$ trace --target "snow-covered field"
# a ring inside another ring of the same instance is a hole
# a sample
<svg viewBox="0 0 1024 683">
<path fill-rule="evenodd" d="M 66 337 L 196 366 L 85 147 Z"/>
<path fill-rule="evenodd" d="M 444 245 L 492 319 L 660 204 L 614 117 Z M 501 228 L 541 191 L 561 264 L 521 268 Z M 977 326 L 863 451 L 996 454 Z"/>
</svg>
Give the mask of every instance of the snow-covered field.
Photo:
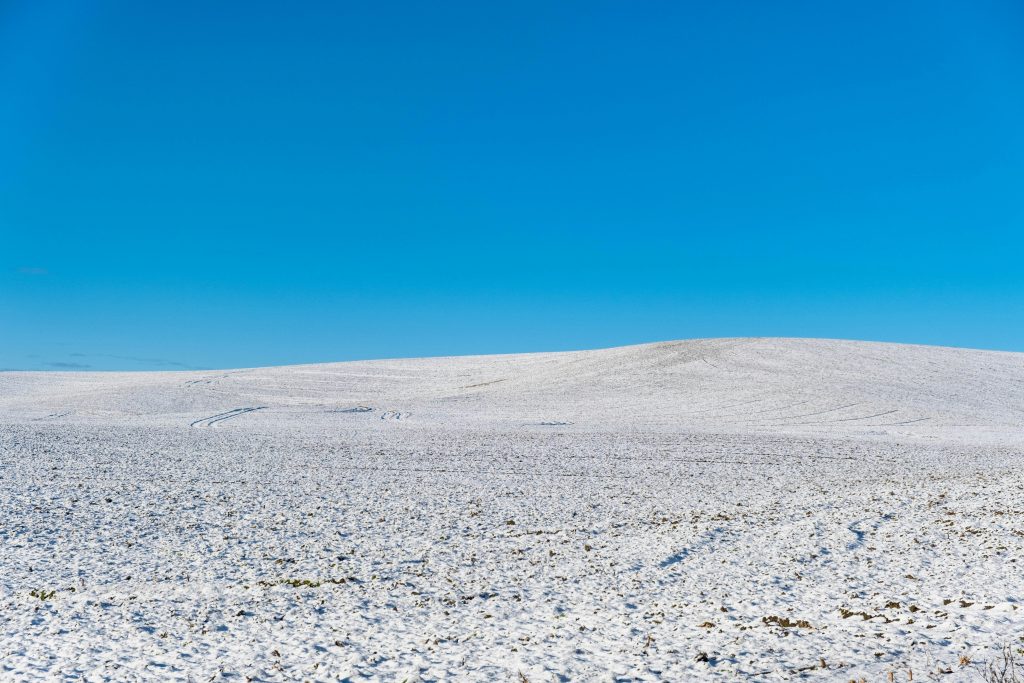
<svg viewBox="0 0 1024 683">
<path fill-rule="evenodd" d="M 860 680 L 981 680 L 981 668 L 1005 644 L 1024 646 L 1024 354 L 821 340 L 726 339 L 676 342 L 586 352 L 382 361 L 191 373 L 0 373 L 0 680 L 496 680 L 500 681 L 655 680 Z"/>
</svg>

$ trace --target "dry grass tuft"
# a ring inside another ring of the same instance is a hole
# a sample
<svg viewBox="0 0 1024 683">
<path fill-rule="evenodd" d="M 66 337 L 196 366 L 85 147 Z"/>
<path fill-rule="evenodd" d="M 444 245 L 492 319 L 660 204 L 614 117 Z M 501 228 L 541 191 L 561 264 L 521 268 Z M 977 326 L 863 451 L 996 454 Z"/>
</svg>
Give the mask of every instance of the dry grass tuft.
<svg viewBox="0 0 1024 683">
<path fill-rule="evenodd" d="M 989 661 L 984 673 L 984 682 L 989 683 L 1024 683 L 1024 668 L 1017 662 L 1017 653 L 1010 644 L 1003 646 L 1001 653 Z"/>
</svg>

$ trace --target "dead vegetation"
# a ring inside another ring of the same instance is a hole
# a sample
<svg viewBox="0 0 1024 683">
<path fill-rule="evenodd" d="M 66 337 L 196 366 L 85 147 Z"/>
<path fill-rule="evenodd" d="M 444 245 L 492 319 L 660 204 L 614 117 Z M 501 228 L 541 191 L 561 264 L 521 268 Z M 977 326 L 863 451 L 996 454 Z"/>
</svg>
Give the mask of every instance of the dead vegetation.
<svg viewBox="0 0 1024 683">
<path fill-rule="evenodd" d="M 987 663 L 983 674 L 985 683 L 1024 683 L 1024 665 L 1019 661 L 1022 651 L 1009 644 L 1005 644 L 997 655 Z"/>
</svg>

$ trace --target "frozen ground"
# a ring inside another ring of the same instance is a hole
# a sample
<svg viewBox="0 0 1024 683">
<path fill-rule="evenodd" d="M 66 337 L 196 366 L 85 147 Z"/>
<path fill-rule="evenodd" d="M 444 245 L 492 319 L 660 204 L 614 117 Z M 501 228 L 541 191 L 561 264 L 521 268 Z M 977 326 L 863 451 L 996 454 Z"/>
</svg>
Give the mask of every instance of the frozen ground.
<svg viewBox="0 0 1024 683">
<path fill-rule="evenodd" d="M 0 680 L 499 680 L 860 680 L 981 680 L 981 665 L 1005 642 L 1024 649 L 1024 354 L 834 341 L 729 339 L 666 343 L 589 352 L 367 362 L 194 373 L 0 373 Z"/>
</svg>

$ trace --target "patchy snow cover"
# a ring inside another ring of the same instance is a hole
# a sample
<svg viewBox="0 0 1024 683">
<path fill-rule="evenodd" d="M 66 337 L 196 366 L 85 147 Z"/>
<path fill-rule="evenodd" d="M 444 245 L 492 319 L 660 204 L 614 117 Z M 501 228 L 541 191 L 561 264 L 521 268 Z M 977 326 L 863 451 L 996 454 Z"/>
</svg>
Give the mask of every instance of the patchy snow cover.
<svg viewBox="0 0 1024 683">
<path fill-rule="evenodd" d="M 979 680 L 981 667 L 1005 642 L 1024 649 L 1024 469 L 1024 354 L 825 340 L 726 339 L 675 342 L 584 352 L 363 362 L 194 373 L 0 373 L 0 680 L 562 680 L 890 680 Z"/>
</svg>

